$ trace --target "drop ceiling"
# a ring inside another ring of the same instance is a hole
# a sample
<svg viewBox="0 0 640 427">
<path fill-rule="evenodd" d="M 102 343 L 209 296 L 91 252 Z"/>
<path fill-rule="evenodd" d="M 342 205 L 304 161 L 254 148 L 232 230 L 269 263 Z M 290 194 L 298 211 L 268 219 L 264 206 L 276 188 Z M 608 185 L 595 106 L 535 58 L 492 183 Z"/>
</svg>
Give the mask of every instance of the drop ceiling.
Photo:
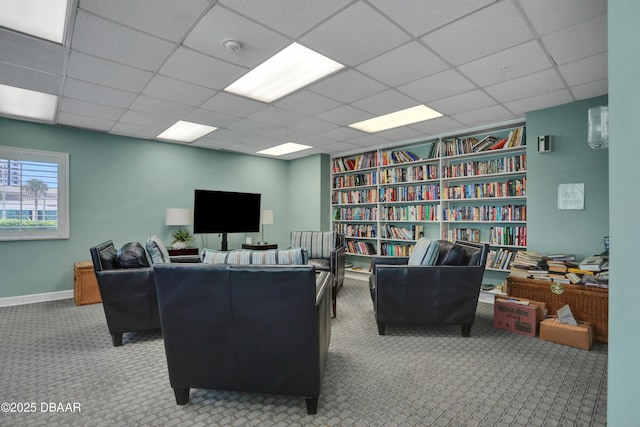
<svg viewBox="0 0 640 427">
<path fill-rule="evenodd" d="M 337 154 L 353 152 L 521 118 L 529 111 L 607 94 L 607 0 L 314 0 L 137 0 L 125 1 L 74 0 L 63 46 L 0 27 L 0 84 L 58 95 L 55 124 L 147 139 L 153 139 L 180 119 L 220 128 L 214 132 L 187 145 L 249 154 L 290 141 L 314 147 L 281 158 L 293 159 L 319 153 Z M 344 69 L 269 104 L 230 94 L 222 89 L 294 41 L 346 65 Z M 349 124 L 424 103 L 444 115 L 438 118 L 371 134 L 349 128 Z M 240 51 L 227 50 L 222 43 L 229 38 L 242 44 Z"/>
</svg>

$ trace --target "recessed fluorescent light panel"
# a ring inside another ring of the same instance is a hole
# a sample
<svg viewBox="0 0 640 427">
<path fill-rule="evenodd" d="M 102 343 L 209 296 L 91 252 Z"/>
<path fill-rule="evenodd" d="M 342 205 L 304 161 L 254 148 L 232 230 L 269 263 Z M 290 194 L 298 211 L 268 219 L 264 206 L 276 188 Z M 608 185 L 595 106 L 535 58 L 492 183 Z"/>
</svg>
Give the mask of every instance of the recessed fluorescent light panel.
<svg viewBox="0 0 640 427">
<path fill-rule="evenodd" d="M 62 44 L 64 36 L 66 17 L 68 4 L 68 0 L 2 0 L 0 3 L 0 26 L 9 28 L 41 38 Z"/>
<path fill-rule="evenodd" d="M 0 114 L 3 114 L 25 118 L 51 122 L 54 120 L 56 105 L 58 96 L 44 93 L 0 84 Z"/>
<path fill-rule="evenodd" d="M 424 105 L 413 107 L 363 121 L 351 124 L 348 126 L 369 133 L 377 132 L 430 119 L 436 118 L 442 116 L 442 114 Z"/>
<path fill-rule="evenodd" d="M 274 156 L 280 156 L 312 148 L 311 146 L 304 145 L 291 142 L 288 142 L 283 144 L 266 149 L 257 152 L 257 154 L 262 154 Z"/>
<path fill-rule="evenodd" d="M 192 142 L 216 130 L 218 128 L 210 126 L 184 121 L 179 121 L 156 137 L 159 139 L 170 140 L 184 142 Z"/>
<path fill-rule="evenodd" d="M 343 65 L 297 43 L 293 43 L 224 89 L 225 91 L 269 103 L 334 72 L 343 68 Z"/>
</svg>

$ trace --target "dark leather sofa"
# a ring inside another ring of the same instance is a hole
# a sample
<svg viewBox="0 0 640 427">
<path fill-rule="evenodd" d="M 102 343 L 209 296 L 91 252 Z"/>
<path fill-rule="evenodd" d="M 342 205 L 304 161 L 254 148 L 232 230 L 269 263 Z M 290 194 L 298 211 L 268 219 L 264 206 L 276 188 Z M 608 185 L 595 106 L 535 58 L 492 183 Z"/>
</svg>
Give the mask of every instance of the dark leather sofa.
<svg viewBox="0 0 640 427">
<path fill-rule="evenodd" d="M 107 323 L 108 329 L 111 335 L 114 347 L 122 345 L 123 333 L 128 332 L 156 329 L 160 329 L 160 322 L 153 270 L 151 267 L 124 268 L 120 266 L 117 250 L 112 241 L 108 241 L 90 248 L 90 251 Z"/>
<path fill-rule="evenodd" d="M 305 397 L 308 414 L 316 413 L 322 377 L 327 357 L 331 331 L 331 288 L 333 279 L 330 272 L 322 272 L 317 275 L 313 266 L 218 265 L 206 264 L 160 264 L 154 266 L 160 312 L 170 383 L 174 391 L 177 404 L 182 405 L 189 401 L 190 388 L 196 388 L 300 396 Z"/>
<path fill-rule="evenodd" d="M 387 324 L 446 324 L 461 325 L 462 336 L 468 337 L 474 322 L 488 251 L 488 245 L 461 241 L 452 242 L 438 241 L 438 253 L 436 265 L 407 265 L 409 259 L 398 257 L 374 257 L 372 261 L 372 273 L 369 283 L 379 334 L 385 335 Z M 454 247 L 463 253 L 454 265 L 441 265 Z"/>
</svg>

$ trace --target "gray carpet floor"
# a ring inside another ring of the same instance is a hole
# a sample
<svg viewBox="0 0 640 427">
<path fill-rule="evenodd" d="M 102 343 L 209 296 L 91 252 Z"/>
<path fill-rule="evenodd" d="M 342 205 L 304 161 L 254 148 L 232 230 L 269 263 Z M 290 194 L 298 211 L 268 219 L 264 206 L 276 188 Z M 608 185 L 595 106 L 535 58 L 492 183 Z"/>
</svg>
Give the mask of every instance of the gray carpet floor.
<svg viewBox="0 0 640 427">
<path fill-rule="evenodd" d="M 493 305 L 480 303 L 470 338 L 462 338 L 458 326 L 388 326 L 386 336 L 378 336 L 366 283 L 347 278 L 338 298 L 338 317 L 333 320 L 331 346 L 324 377 L 317 415 L 307 415 L 302 398 L 195 389 L 191 391 L 191 401 L 185 406 L 177 406 L 169 384 L 162 338 L 159 331 L 125 334 L 123 347 L 112 347 L 101 304 L 75 307 L 73 300 L 67 300 L 0 308 L 0 425 L 9 426 L 406 426 L 606 426 L 607 388 L 607 345 L 596 343 L 589 352 L 492 328 Z"/>
</svg>

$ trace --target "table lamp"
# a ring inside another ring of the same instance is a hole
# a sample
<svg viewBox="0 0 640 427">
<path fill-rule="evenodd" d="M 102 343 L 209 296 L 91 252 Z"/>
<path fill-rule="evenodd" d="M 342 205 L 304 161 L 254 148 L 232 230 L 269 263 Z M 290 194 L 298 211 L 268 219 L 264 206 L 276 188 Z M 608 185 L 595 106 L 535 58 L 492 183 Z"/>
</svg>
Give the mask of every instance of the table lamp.
<svg viewBox="0 0 640 427">
<path fill-rule="evenodd" d="M 261 245 L 265 245 L 269 243 L 264 240 L 264 225 L 270 225 L 274 224 L 273 210 L 262 210 L 260 216 L 260 223 L 262 227 L 262 241 L 257 243 L 257 244 Z"/>
</svg>

